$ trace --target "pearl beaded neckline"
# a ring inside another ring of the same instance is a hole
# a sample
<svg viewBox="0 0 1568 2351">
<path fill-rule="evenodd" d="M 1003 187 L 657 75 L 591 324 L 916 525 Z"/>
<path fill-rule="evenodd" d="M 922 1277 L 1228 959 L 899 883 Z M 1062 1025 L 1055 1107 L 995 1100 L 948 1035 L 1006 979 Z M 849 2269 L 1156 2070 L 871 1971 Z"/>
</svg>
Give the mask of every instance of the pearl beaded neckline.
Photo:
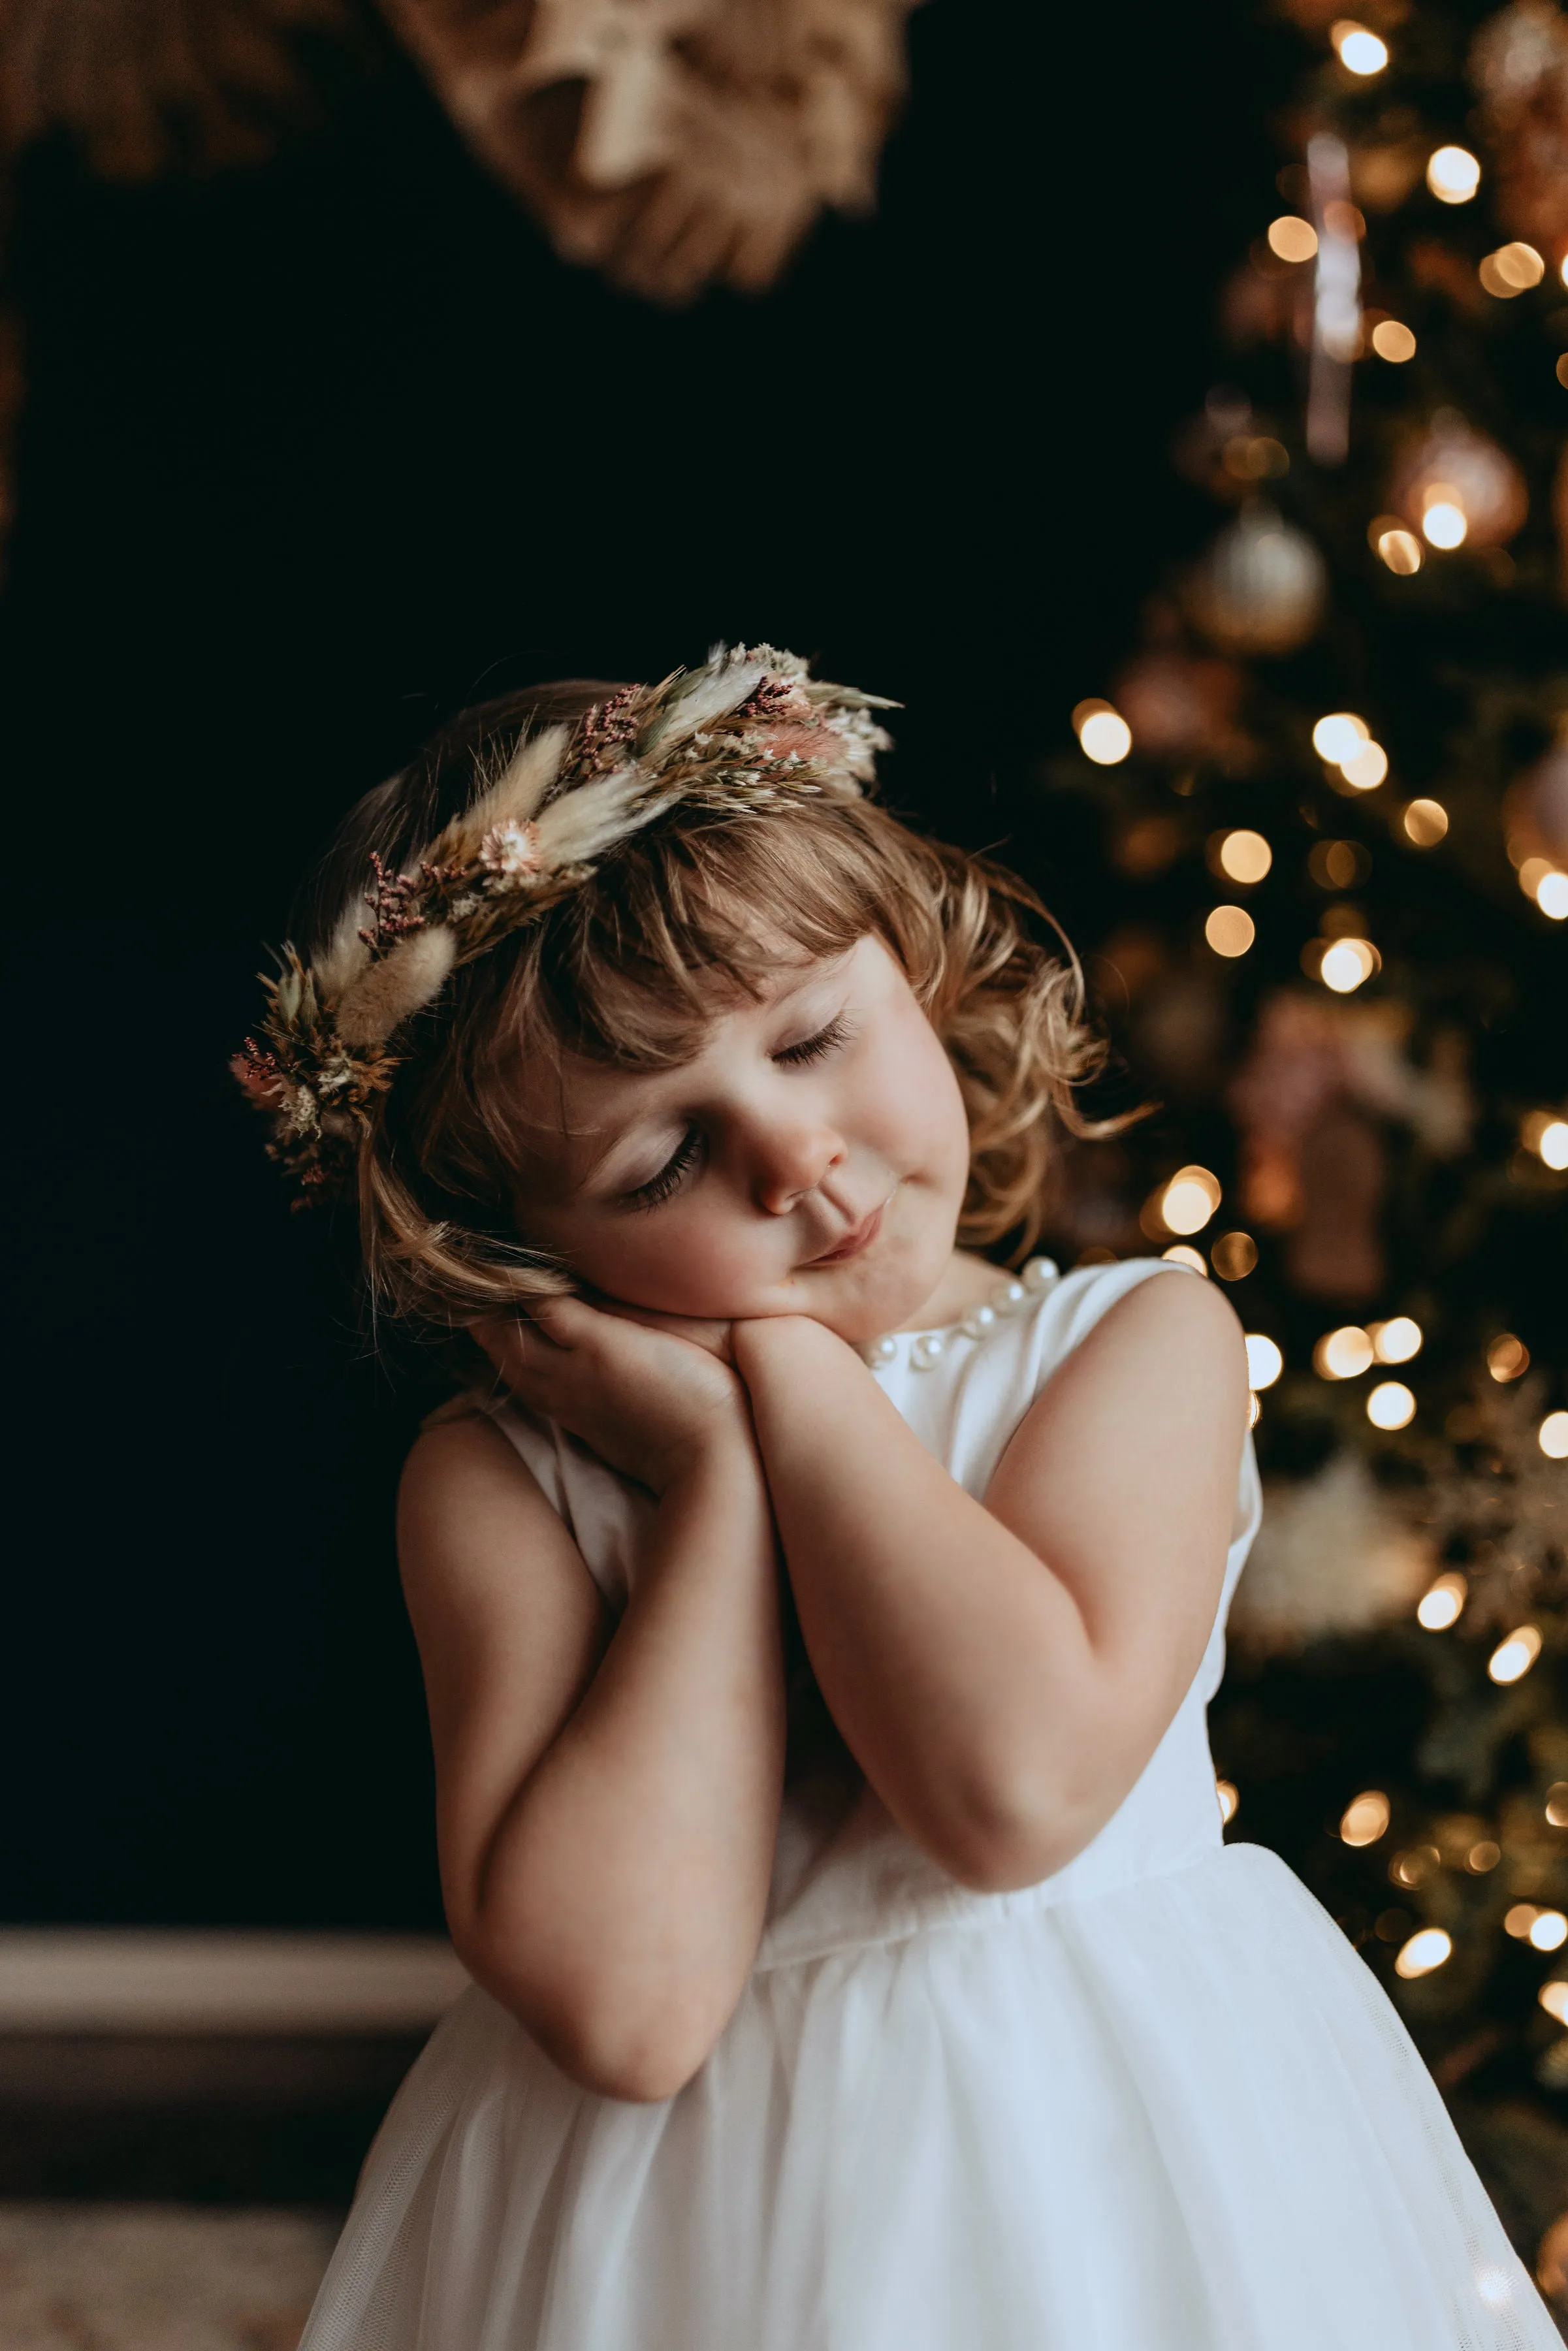
<svg viewBox="0 0 1568 2351">
<path fill-rule="evenodd" d="M 1040 1257 L 1030 1259 L 1019 1278 L 1005 1280 L 993 1290 L 988 1301 L 972 1306 L 957 1322 L 943 1328 L 922 1332 L 888 1334 L 862 1343 L 858 1350 L 863 1361 L 874 1370 L 889 1368 L 898 1361 L 902 1343 L 908 1342 L 911 1367 L 919 1371 L 932 1370 L 946 1356 L 952 1343 L 964 1338 L 978 1343 L 990 1336 L 1004 1320 L 1017 1315 L 1035 1299 L 1044 1294 L 1058 1279 L 1059 1270 L 1053 1259 Z"/>
</svg>

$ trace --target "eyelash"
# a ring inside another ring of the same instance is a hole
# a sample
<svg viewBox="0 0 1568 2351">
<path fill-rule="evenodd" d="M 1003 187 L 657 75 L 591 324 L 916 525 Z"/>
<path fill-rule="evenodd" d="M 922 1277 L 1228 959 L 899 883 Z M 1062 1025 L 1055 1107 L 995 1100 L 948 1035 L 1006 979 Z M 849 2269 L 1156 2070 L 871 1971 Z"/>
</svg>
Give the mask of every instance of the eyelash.
<svg viewBox="0 0 1568 2351">
<path fill-rule="evenodd" d="M 700 1153 L 701 1138 L 695 1129 L 689 1131 L 665 1165 L 653 1178 L 626 1196 L 627 1206 L 644 1211 L 660 1206 L 674 1194 Z M 774 1062 L 798 1067 L 818 1061 L 849 1040 L 852 1031 L 842 1013 L 812 1036 L 773 1055 Z"/>
</svg>

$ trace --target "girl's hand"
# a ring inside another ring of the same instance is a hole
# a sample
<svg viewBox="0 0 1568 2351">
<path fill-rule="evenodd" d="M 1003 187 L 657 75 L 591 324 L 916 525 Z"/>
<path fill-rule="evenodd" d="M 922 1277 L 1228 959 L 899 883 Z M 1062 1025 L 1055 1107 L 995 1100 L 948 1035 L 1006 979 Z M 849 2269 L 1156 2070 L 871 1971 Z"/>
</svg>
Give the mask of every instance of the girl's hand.
<svg viewBox="0 0 1568 2351">
<path fill-rule="evenodd" d="M 611 1465 L 662 1495 L 673 1480 L 713 1447 L 737 1439 L 753 1446 L 747 1394 L 728 1357 L 728 1326 L 653 1315 L 632 1308 L 593 1308 L 577 1297 L 544 1300 L 528 1318 L 492 1318 L 472 1326 L 472 1334 L 490 1357 L 509 1391 L 532 1410 L 556 1420 Z"/>
</svg>

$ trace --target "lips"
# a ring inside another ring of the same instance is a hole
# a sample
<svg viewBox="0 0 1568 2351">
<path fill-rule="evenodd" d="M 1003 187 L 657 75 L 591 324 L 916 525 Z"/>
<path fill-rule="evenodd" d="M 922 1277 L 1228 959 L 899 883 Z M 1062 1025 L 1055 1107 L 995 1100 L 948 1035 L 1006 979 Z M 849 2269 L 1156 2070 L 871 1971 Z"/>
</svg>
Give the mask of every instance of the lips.
<svg viewBox="0 0 1568 2351">
<path fill-rule="evenodd" d="M 813 1269 L 840 1264 L 861 1255 L 873 1244 L 881 1230 L 885 1207 L 884 1203 L 848 1233 L 832 1249 L 807 1262 Z"/>
</svg>

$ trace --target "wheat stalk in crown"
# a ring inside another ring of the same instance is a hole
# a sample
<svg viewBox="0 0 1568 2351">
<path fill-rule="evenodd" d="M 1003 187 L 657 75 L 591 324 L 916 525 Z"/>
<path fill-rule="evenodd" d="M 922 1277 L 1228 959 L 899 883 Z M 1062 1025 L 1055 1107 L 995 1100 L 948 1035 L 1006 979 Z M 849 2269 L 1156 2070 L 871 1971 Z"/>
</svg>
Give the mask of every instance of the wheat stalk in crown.
<svg viewBox="0 0 1568 2351">
<path fill-rule="evenodd" d="M 896 705 L 846 686 L 811 679 L 799 657 L 768 646 L 716 648 L 706 664 L 652 686 L 626 685 L 572 726 L 555 726 L 526 738 L 479 797 L 400 873 L 375 858 L 362 905 L 350 904 L 325 952 L 310 967 L 286 943 L 276 977 L 262 975 L 268 999 L 259 1038 L 250 1037 L 230 1065 L 246 1095 L 271 1122 L 268 1155 L 299 1182 L 306 1201 L 335 1190 L 352 1169 L 401 1060 L 395 1032 L 435 999 L 452 972 L 557 902 L 592 872 L 595 861 L 678 801 L 727 812 L 759 812 L 807 798 L 854 799 L 874 774 L 874 753 L 891 745 L 870 712 Z"/>
</svg>

